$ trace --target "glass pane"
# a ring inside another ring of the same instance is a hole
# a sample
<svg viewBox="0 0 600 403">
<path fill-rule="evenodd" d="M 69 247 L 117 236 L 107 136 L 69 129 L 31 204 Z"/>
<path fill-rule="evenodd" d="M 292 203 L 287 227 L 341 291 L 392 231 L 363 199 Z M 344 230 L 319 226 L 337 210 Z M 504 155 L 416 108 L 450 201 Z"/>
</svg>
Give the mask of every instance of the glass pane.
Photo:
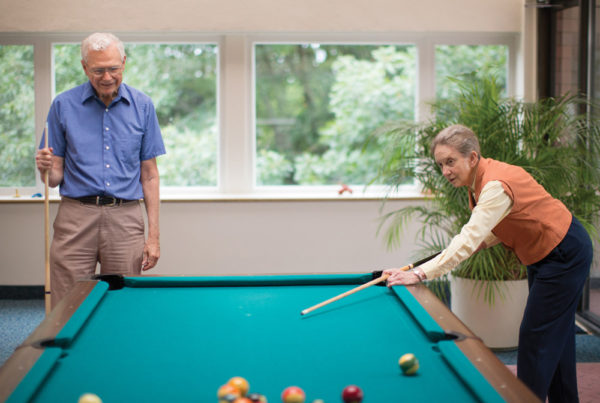
<svg viewBox="0 0 600 403">
<path fill-rule="evenodd" d="M 0 187 L 12 187 L 35 186 L 36 173 L 34 159 L 35 148 L 34 85 L 33 46 L 0 45 Z"/>
<path fill-rule="evenodd" d="M 218 133 L 216 107 L 217 103 L 217 46 L 210 44 L 126 44 L 127 61 L 124 76 L 124 82 L 148 94 L 154 102 L 167 151 L 166 155 L 158 158 L 158 162 L 162 186 L 217 186 L 217 155 Z M 79 44 L 73 45 L 55 45 L 54 52 L 56 94 L 87 81 L 80 64 Z"/>
<path fill-rule="evenodd" d="M 438 45 L 435 50 L 436 94 L 437 99 L 448 99 L 459 89 L 453 79 L 464 79 L 465 77 L 472 76 L 479 78 L 486 76 L 494 76 L 499 81 L 506 94 L 508 71 L 508 46 L 504 45 Z"/>
<path fill-rule="evenodd" d="M 366 184 L 374 178 L 378 164 L 378 149 L 386 145 L 374 142 L 365 148 L 365 142 L 374 129 L 389 119 L 414 119 L 416 78 L 416 48 L 411 46 L 294 44 L 255 44 L 256 92 L 256 185 L 301 185 Z"/>
</svg>

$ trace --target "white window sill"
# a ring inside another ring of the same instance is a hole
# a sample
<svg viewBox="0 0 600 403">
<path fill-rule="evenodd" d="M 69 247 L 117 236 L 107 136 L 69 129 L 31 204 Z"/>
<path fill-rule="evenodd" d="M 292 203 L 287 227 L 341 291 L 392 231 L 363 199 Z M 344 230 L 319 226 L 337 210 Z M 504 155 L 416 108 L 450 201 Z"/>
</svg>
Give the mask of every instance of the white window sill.
<svg viewBox="0 0 600 403">
<path fill-rule="evenodd" d="M 391 193 L 384 187 L 370 187 L 366 189 L 362 186 L 350 187 L 352 191 L 346 190 L 341 193 L 341 187 L 329 186 L 321 187 L 261 187 L 249 192 L 223 192 L 215 188 L 167 188 L 161 189 L 161 202 L 207 202 L 266 201 L 357 201 L 380 200 L 386 199 L 391 200 L 423 199 L 425 196 L 414 186 L 408 186 Z M 21 203 L 44 202 L 44 195 L 39 193 L 23 192 L 18 195 L 0 194 L 0 203 Z M 57 190 L 53 189 L 50 193 L 49 200 L 55 202 L 61 200 Z"/>
</svg>

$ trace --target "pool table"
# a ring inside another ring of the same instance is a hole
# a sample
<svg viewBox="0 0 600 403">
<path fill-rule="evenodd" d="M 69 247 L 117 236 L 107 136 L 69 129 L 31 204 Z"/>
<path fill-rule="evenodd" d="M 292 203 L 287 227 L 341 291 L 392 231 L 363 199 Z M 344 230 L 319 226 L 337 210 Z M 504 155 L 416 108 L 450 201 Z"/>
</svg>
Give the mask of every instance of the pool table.
<svg viewBox="0 0 600 403">
<path fill-rule="evenodd" d="M 17 402 L 77 402 L 79 396 L 87 392 L 96 393 L 105 402 L 217 402 L 217 389 L 233 376 L 243 376 L 250 382 L 250 391 L 265 395 L 271 403 L 281 402 L 280 393 L 289 385 L 299 386 L 305 391 L 307 403 L 319 398 L 328 403 L 340 402 L 344 386 L 355 384 L 363 389 L 364 403 L 413 402 L 512 402 L 537 401 L 536 397 L 424 286 L 372 286 L 305 315 L 299 313 L 304 309 L 367 282 L 381 273 L 269 276 L 197 277 L 129 277 L 111 276 L 80 282 L 14 353 L 0 370 L 0 401 Z M 408 352 L 415 353 L 421 365 L 416 375 L 404 375 L 398 365 L 398 358 Z"/>
</svg>

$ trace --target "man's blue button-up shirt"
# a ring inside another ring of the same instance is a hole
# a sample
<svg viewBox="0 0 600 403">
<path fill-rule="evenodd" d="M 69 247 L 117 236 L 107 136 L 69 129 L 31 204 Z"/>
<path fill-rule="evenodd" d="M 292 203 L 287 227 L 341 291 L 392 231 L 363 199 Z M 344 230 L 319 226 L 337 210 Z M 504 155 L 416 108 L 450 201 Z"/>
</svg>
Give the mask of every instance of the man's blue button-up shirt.
<svg viewBox="0 0 600 403">
<path fill-rule="evenodd" d="M 47 118 L 49 146 L 52 147 L 55 155 L 64 158 L 64 177 L 60 187 L 60 194 L 72 198 L 101 195 L 133 200 L 143 198 L 143 193 L 140 181 L 141 162 L 166 153 L 153 103 L 147 95 L 123 83 L 119 87 L 118 94 L 108 107 L 97 97 L 90 81 L 58 95 L 53 102 Z M 43 137 L 39 148 L 45 144 Z"/>
</svg>

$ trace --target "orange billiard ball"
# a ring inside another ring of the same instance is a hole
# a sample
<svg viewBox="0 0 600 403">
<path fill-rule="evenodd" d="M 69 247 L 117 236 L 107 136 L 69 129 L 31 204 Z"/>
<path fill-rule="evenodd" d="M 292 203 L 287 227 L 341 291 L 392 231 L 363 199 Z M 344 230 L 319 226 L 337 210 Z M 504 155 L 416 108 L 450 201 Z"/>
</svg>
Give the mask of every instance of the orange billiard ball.
<svg viewBox="0 0 600 403">
<path fill-rule="evenodd" d="M 239 391 L 239 392 L 241 396 L 245 396 L 248 393 L 249 389 L 249 385 L 248 381 L 244 378 L 239 376 L 237 376 L 232 378 L 226 383 L 233 386 Z"/>
<path fill-rule="evenodd" d="M 304 391 L 300 388 L 295 386 L 290 386 L 283 391 L 281 396 L 283 403 L 304 403 L 305 399 L 305 395 Z"/>
<path fill-rule="evenodd" d="M 234 386 L 230 384 L 224 384 L 218 389 L 217 396 L 220 399 L 227 395 L 233 395 L 237 397 L 241 397 L 240 391 Z"/>
</svg>

